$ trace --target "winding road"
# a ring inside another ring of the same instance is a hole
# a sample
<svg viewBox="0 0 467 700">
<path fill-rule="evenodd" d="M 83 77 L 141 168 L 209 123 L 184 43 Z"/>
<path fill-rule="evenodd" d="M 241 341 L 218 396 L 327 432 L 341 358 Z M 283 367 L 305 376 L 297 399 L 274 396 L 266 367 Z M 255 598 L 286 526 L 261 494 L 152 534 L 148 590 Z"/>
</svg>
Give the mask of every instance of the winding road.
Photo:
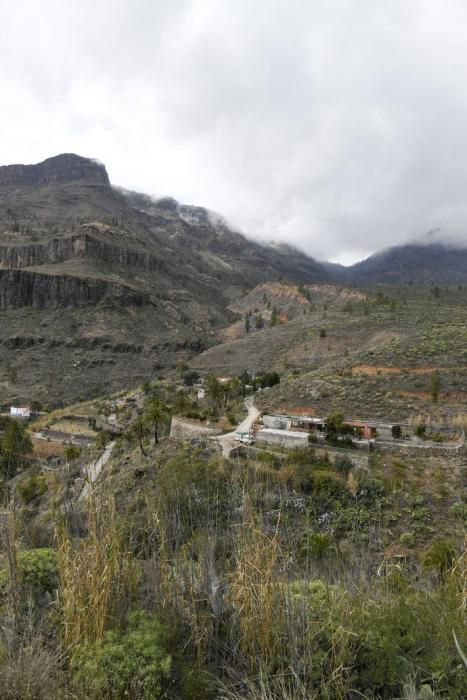
<svg viewBox="0 0 467 700">
<path fill-rule="evenodd" d="M 239 424 L 235 430 L 229 433 L 214 437 L 220 445 L 224 456 L 229 456 L 230 452 L 237 444 L 235 437 L 237 433 L 248 433 L 250 430 L 253 424 L 260 415 L 260 410 L 255 407 L 253 403 L 254 397 L 250 396 L 245 400 L 244 405 L 246 406 L 248 413 L 247 417 Z"/>
<path fill-rule="evenodd" d="M 239 424 L 235 430 L 226 434 L 211 438 L 217 441 L 221 448 L 224 456 L 229 456 L 230 452 L 237 444 L 235 437 L 237 433 L 248 433 L 261 412 L 253 405 L 253 397 L 248 397 L 244 403 L 247 409 L 248 413 L 247 417 Z M 93 462 L 87 465 L 86 470 L 86 480 L 81 492 L 78 500 L 83 500 L 89 493 L 91 486 L 97 479 L 103 468 L 110 458 L 115 442 L 110 442 L 105 448 L 102 454 Z"/>
</svg>

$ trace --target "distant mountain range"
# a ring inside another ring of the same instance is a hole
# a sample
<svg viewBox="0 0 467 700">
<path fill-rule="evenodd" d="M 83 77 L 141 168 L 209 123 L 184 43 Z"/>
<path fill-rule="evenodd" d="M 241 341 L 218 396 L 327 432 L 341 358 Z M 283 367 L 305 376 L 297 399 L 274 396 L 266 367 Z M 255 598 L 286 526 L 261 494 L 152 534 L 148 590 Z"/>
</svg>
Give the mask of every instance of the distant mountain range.
<svg viewBox="0 0 467 700">
<path fill-rule="evenodd" d="M 395 246 L 374 254 L 368 258 L 349 267 L 327 263 L 323 263 L 323 267 L 335 281 L 345 284 L 353 284 L 359 286 L 372 286 L 380 284 L 395 285 L 411 283 L 416 284 L 467 284 L 467 248 L 461 248 L 439 243 L 429 244 L 411 244 Z"/>
</svg>

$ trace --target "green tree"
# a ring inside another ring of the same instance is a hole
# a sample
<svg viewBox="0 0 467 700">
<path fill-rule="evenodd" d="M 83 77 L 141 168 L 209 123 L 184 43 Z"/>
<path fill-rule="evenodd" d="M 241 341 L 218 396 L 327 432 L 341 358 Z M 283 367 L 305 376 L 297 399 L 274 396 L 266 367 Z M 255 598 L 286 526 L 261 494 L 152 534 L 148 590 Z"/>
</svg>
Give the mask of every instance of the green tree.
<svg viewBox="0 0 467 700">
<path fill-rule="evenodd" d="M 167 406 L 158 399 L 152 399 L 145 411 L 144 418 L 147 423 L 151 424 L 153 428 L 154 440 L 155 444 L 158 444 L 159 440 L 159 428 L 168 421 L 169 413 Z"/>
<path fill-rule="evenodd" d="M 255 324 L 255 328 L 259 330 L 260 329 L 264 328 L 264 320 L 261 314 L 260 314 L 256 316 Z"/>
<path fill-rule="evenodd" d="M 80 449 L 74 445 L 70 444 L 65 448 L 64 452 L 64 456 L 67 463 L 75 460 L 80 454 Z"/>
<path fill-rule="evenodd" d="M 415 435 L 420 438 L 424 438 L 426 434 L 426 425 L 422 423 L 415 425 Z"/>
<path fill-rule="evenodd" d="M 189 368 L 186 362 L 182 360 L 178 363 L 177 368 L 180 378 L 183 378 L 188 370 L 189 370 Z"/>
<path fill-rule="evenodd" d="M 32 450 L 32 443 L 30 437 L 23 424 L 14 419 L 8 419 L 0 440 L 0 468 L 4 476 L 8 479 L 14 476 L 19 466 L 23 464 L 25 455 Z"/>
<path fill-rule="evenodd" d="M 205 378 L 204 385 L 206 391 L 206 395 L 212 402 L 216 408 L 220 408 L 223 402 L 224 396 L 224 390 L 222 385 L 217 378 L 213 375 L 209 375 Z"/>
<path fill-rule="evenodd" d="M 271 314 L 270 325 L 271 326 L 275 326 L 278 322 L 279 320 L 278 311 L 276 307 L 277 306 L 273 306 Z"/>
<path fill-rule="evenodd" d="M 147 379 L 143 382 L 142 386 L 142 390 L 146 395 L 150 393 L 151 389 L 151 382 Z"/>
<path fill-rule="evenodd" d="M 144 419 L 140 415 L 136 420 L 130 427 L 125 434 L 126 439 L 131 443 L 135 444 L 139 444 L 140 450 L 143 456 L 148 456 L 144 448 L 144 442 L 149 434 L 149 430 L 146 423 Z"/>
<path fill-rule="evenodd" d="M 175 414 L 180 415 L 184 415 L 185 411 L 190 407 L 190 403 L 189 398 L 186 392 L 182 388 L 176 392 L 174 399 L 172 403 L 172 409 Z"/>
</svg>

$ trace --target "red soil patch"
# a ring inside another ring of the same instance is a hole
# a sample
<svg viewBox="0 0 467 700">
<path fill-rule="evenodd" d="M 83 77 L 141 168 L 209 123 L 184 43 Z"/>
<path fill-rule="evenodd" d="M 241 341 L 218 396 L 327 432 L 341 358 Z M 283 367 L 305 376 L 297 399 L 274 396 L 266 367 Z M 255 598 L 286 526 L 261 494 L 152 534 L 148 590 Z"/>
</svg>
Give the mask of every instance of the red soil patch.
<svg viewBox="0 0 467 700">
<path fill-rule="evenodd" d="M 280 412 L 286 415 L 295 416 L 299 417 L 304 415 L 311 416 L 315 416 L 317 412 L 313 409 L 308 407 L 281 407 Z"/>
</svg>

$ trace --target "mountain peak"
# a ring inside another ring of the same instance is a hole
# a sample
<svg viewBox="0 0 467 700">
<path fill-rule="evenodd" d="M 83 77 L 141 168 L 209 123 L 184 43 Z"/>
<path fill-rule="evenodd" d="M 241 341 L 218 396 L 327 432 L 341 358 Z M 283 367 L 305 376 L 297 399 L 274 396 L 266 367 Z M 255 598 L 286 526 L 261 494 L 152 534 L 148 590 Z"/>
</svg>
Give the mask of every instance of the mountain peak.
<svg viewBox="0 0 467 700">
<path fill-rule="evenodd" d="M 70 153 L 65 153 L 47 159 L 37 164 L 26 165 L 18 164 L 0 166 L 0 186 L 14 186 L 60 184 L 81 180 L 109 185 L 110 181 L 104 165 L 95 160 Z"/>
</svg>

